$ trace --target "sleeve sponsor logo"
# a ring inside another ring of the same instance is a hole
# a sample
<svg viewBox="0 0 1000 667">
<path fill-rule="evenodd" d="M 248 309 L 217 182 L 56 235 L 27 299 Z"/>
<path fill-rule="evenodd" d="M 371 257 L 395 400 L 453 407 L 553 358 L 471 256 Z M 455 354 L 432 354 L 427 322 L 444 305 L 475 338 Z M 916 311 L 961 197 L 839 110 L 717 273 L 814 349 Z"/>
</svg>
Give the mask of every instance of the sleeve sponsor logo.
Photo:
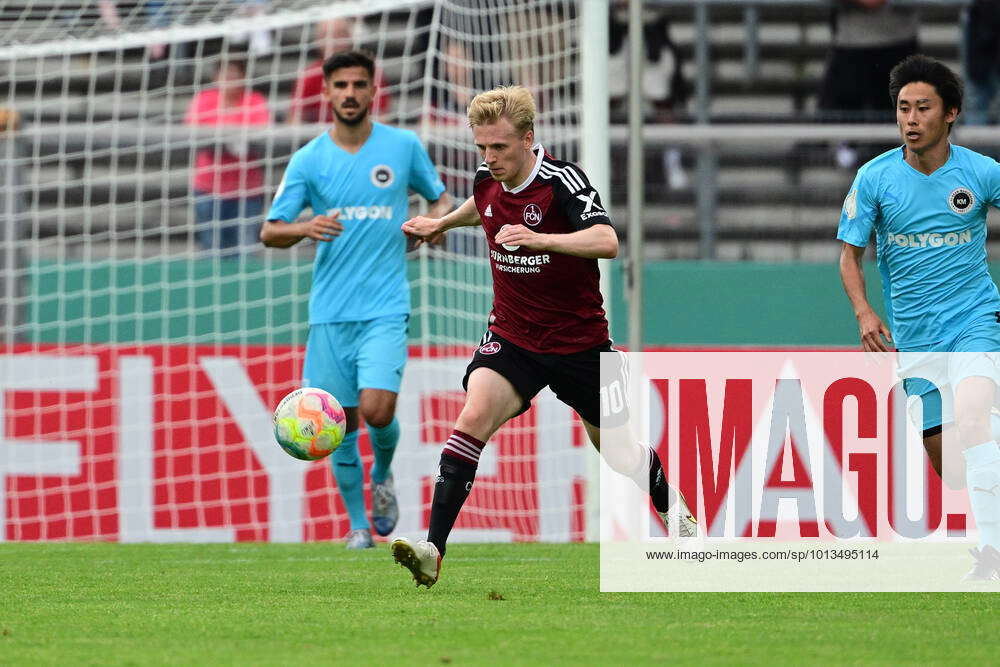
<svg viewBox="0 0 1000 667">
<path fill-rule="evenodd" d="M 857 189 L 855 188 L 849 193 L 844 202 L 843 209 L 849 219 L 855 219 L 857 214 Z"/>
<path fill-rule="evenodd" d="M 584 209 L 581 215 L 581 220 L 587 220 L 594 217 L 607 217 L 607 211 L 596 202 L 597 194 L 596 190 L 591 190 L 589 194 L 580 194 L 576 195 L 577 199 L 584 203 Z"/>
</svg>

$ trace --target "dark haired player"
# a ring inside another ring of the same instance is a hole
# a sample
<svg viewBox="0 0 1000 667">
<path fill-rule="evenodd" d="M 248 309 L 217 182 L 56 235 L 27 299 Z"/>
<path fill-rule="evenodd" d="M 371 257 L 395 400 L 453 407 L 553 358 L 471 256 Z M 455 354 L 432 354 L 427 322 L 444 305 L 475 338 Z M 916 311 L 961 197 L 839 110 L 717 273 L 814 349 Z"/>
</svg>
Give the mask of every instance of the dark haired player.
<svg viewBox="0 0 1000 667">
<path fill-rule="evenodd" d="M 1000 164 L 990 158 L 949 142 L 950 131 L 962 108 L 963 89 L 961 81 L 947 66 L 919 54 L 905 59 L 891 71 L 889 88 L 904 146 L 884 153 L 861 167 L 844 203 L 837 236 L 844 244 L 840 260 L 841 278 L 858 320 L 862 347 L 869 351 L 888 351 L 887 340 L 896 343 L 907 394 L 923 398 L 923 442 L 935 469 L 942 474 L 942 457 L 949 462 L 962 452 L 966 485 L 980 536 L 980 548 L 973 551 L 977 561 L 968 580 L 996 579 L 1000 556 L 1000 450 L 990 424 L 1000 377 L 993 353 L 1000 351 L 1000 295 L 989 274 L 986 259 L 986 218 L 989 206 L 1000 206 Z M 876 236 L 878 261 L 890 326 L 882 322 L 865 297 L 862 257 L 873 228 Z M 937 369 L 916 363 L 928 352 L 950 353 Z M 945 481 L 959 489 L 963 481 L 949 479 L 951 466 L 944 467 Z M 934 385 L 927 376 L 940 378 Z"/>
<path fill-rule="evenodd" d="M 408 196 L 411 188 L 431 203 L 431 215 L 443 215 L 453 205 L 428 155 L 414 133 L 371 121 L 369 109 L 375 94 L 373 60 L 364 52 L 343 52 L 324 61 L 324 95 L 337 119 L 334 125 L 293 154 L 260 235 L 265 246 L 287 248 L 308 237 L 318 243 L 309 308 L 309 329 L 302 385 L 322 388 L 337 397 L 347 413 L 347 435 L 331 457 L 332 470 L 350 519 L 347 548 L 368 548 L 374 546 L 365 511 L 361 462 L 357 447 L 357 431 L 361 417 L 367 423 L 375 458 L 372 470 L 372 524 L 379 535 L 388 535 L 396 525 L 398 509 L 390 465 L 400 434 L 395 408 L 407 354 L 407 322 L 411 305 L 405 269 L 406 240 L 399 227 L 408 214 Z M 302 210 L 310 207 L 314 217 L 306 222 L 295 222 Z"/>
<path fill-rule="evenodd" d="M 405 233 L 426 241 L 453 227 L 482 225 L 488 243 L 495 297 L 487 331 L 462 381 L 467 390 L 466 403 L 443 450 L 433 496 L 428 537 L 414 544 L 402 537 L 392 543 L 393 558 L 411 571 L 417 583 L 430 586 L 437 582 L 448 536 L 473 485 L 478 461 L 486 442 L 506 421 L 528 409 L 531 400 L 545 385 L 578 413 L 593 444 L 600 447 L 601 427 L 618 426 L 628 420 L 627 406 L 619 401 L 601 401 L 600 353 L 612 351 L 599 285 L 598 258 L 614 258 L 618 250 L 617 236 L 599 196 L 582 172 L 572 164 L 553 159 L 534 140 L 535 101 L 526 89 L 512 85 L 477 95 L 467 113 L 477 147 L 484 160 L 475 176 L 474 195 L 452 213 L 440 219 L 417 217 L 402 225 Z M 678 515 L 678 534 L 689 537 L 697 531 L 683 499 L 667 485 L 656 452 L 629 440 L 627 447 L 608 448 L 603 453 L 610 466 L 649 490 L 654 507 L 669 528 L 668 512 Z"/>
</svg>

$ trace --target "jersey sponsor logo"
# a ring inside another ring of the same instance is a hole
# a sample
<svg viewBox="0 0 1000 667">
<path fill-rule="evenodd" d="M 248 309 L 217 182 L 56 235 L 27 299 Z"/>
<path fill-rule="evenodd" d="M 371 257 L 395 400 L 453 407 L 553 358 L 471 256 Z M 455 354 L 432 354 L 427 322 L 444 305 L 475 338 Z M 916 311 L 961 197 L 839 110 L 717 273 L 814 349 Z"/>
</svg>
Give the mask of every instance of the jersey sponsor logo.
<svg viewBox="0 0 1000 667">
<path fill-rule="evenodd" d="M 498 341 L 493 341 L 481 346 L 479 349 L 480 354 L 487 355 L 492 355 L 498 353 L 501 349 L 501 345 Z"/>
<path fill-rule="evenodd" d="M 843 206 L 843 209 L 849 219 L 854 219 L 857 214 L 857 190 L 855 187 L 848 195 L 845 199 Z"/>
<path fill-rule="evenodd" d="M 330 216 L 337 215 L 340 221 L 371 220 L 383 219 L 390 220 L 393 218 L 393 207 L 389 206 L 349 206 L 329 209 L 326 214 Z"/>
<path fill-rule="evenodd" d="M 543 266 L 551 263 L 551 259 L 549 254 L 534 255 L 511 255 L 499 252 L 491 249 L 490 254 L 492 259 L 497 270 L 507 273 L 516 273 L 521 274 L 540 273 Z"/>
<path fill-rule="evenodd" d="M 542 220 L 542 210 L 537 204 L 531 203 L 524 208 L 523 215 L 524 223 L 530 226 L 537 226 Z"/>
<path fill-rule="evenodd" d="M 370 178 L 373 185 L 380 188 L 386 188 L 392 185 L 394 181 L 394 171 L 387 165 L 382 164 L 374 167 L 370 174 Z"/>
<path fill-rule="evenodd" d="M 970 228 L 959 232 L 937 233 L 897 234 L 890 233 L 888 237 L 890 242 L 901 248 L 923 248 L 930 247 L 935 248 L 945 246 L 949 247 L 967 244 L 972 241 L 972 233 Z"/>
<path fill-rule="evenodd" d="M 952 211 L 959 214 L 964 214 L 972 209 L 976 201 L 973 193 L 968 188 L 960 187 L 951 192 L 948 198 L 948 204 Z"/>
<path fill-rule="evenodd" d="M 484 215 L 486 217 L 493 217 L 492 207 L 491 204 L 488 204 L 485 210 Z"/>
</svg>

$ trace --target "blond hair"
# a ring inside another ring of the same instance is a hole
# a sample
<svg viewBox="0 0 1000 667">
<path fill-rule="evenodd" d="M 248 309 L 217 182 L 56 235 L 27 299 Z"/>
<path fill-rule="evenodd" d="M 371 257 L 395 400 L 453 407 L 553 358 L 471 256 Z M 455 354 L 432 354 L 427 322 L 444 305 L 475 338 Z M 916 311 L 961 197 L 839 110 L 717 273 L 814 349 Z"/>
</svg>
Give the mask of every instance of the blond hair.
<svg viewBox="0 0 1000 667">
<path fill-rule="evenodd" d="M 522 86 L 500 86 L 480 94 L 473 99 L 468 108 L 468 118 L 469 126 L 473 128 L 477 126 L 495 123 L 502 117 L 508 119 L 516 131 L 522 134 L 533 129 L 536 110 L 535 102 L 530 92 Z"/>
</svg>

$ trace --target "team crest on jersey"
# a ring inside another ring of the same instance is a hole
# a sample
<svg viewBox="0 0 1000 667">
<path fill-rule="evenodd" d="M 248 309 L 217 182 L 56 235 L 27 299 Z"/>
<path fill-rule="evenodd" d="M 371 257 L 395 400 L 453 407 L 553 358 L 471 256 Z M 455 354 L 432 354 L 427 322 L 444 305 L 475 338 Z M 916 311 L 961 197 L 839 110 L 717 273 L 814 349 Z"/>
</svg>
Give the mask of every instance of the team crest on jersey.
<svg viewBox="0 0 1000 667">
<path fill-rule="evenodd" d="M 498 353 L 501 349 L 501 345 L 498 341 L 493 341 L 483 345 L 479 348 L 479 352 L 484 355 L 492 355 Z"/>
<path fill-rule="evenodd" d="M 374 167 L 370 174 L 370 178 L 373 185 L 380 188 L 386 188 L 392 185 L 394 181 L 394 171 L 387 165 L 382 164 Z"/>
<path fill-rule="evenodd" d="M 542 210 L 537 204 L 531 203 L 524 208 L 523 217 L 524 222 L 529 226 L 537 226 L 542 220 Z"/>
<path fill-rule="evenodd" d="M 975 203 L 975 196 L 968 188 L 958 188 L 952 191 L 948 198 L 948 202 L 949 206 L 955 213 L 962 214 L 966 213 L 972 209 Z"/>
<path fill-rule="evenodd" d="M 853 189 L 845 199 L 843 209 L 847 215 L 848 219 L 855 219 L 857 212 L 857 189 Z"/>
</svg>

